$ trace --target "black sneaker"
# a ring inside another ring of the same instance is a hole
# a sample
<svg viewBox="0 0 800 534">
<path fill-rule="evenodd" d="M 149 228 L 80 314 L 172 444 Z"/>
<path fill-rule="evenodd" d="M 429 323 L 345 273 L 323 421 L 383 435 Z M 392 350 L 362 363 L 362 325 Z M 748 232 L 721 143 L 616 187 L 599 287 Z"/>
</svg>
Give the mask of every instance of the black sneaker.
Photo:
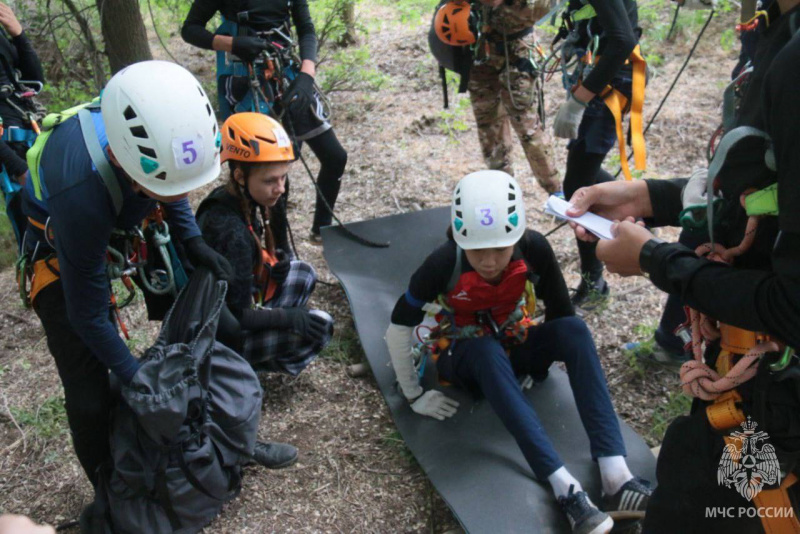
<svg viewBox="0 0 800 534">
<path fill-rule="evenodd" d="M 607 302 L 610 294 L 610 288 L 604 279 L 601 277 L 594 281 L 584 278 L 582 280 L 571 299 L 573 305 L 584 312 L 590 312 L 599 308 Z"/>
<path fill-rule="evenodd" d="M 649 499 L 653 491 L 650 487 L 649 482 L 641 478 L 635 477 L 624 484 L 620 490 L 615 494 L 611 496 L 604 495 L 602 499 L 603 510 L 610 516 L 616 520 L 625 519 L 640 519 L 644 518 Z"/>
<path fill-rule="evenodd" d="M 591 501 L 586 493 L 582 491 L 574 493 L 574 485 L 571 485 L 567 496 L 558 497 L 558 503 L 566 515 L 572 529 L 573 534 L 606 534 L 610 532 L 614 525 L 614 520 L 607 514 L 599 510 Z"/>
<path fill-rule="evenodd" d="M 297 460 L 298 456 L 298 452 L 297 448 L 291 445 L 277 442 L 259 442 L 256 443 L 252 459 L 254 462 L 269 469 L 280 469 L 288 467 L 294 464 Z"/>
</svg>

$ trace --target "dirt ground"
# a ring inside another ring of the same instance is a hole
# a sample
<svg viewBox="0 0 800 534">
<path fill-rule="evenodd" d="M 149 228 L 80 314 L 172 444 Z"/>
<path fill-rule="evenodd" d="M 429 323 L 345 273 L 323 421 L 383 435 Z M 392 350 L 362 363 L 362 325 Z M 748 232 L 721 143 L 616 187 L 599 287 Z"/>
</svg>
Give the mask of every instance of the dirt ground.
<svg viewBox="0 0 800 534">
<path fill-rule="evenodd" d="M 247 470 L 242 492 L 205 531 L 211 532 L 447 532 L 458 525 L 401 442 L 372 377 L 353 379 L 344 370 L 359 354 L 348 304 L 339 285 L 318 285 L 312 305 L 330 311 L 338 323 L 335 346 L 296 379 L 273 375 L 264 379 L 265 396 L 260 438 L 290 442 L 301 448 L 300 463 L 284 471 Z M 336 92 L 333 96 L 336 133 L 350 155 L 337 210 L 343 221 L 368 219 L 419 208 L 447 205 L 452 186 L 463 175 L 483 168 L 473 119 L 468 107 L 462 117 L 467 130 L 448 129 L 441 113 L 441 91 L 435 63 L 426 48 L 426 24 L 401 23 L 389 6 L 364 5 L 358 15 L 372 29 L 366 39 L 375 67 L 390 79 L 380 91 Z M 37 316 L 20 305 L 13 270 L 0 272 L 0 511 L 23 513 L 53 525 L 76 518 L 93 495 L 73 453 L 60 400 L 63 393 Z M 657 321 L 665 298 L 644 279 L 609 277 L 614 297 L 605 310 L 585 318 L 594 335 L 618 414 L 653 445 L 658 443 L 653 428 L 666 408 L 669 394 L 678 391 L 677 374 L 632 363 L 619 348 L 626 342 L 642 339 Z M 648 177 L 688 176 L 693 166 L 705 164 L 705 144 L 718 122 L 722 90 L 737 53 L 721 50 L 719 35 L 735 23 L 732 14 L 714 20 L 677 88 L 648 134 Z M 322 259 L 322 249 L 309 244 L 307 237 L 313 212 L 313 188 L 298 165 L 292 175 L 291 222 L 300 257 L 316 266 L 321 281 L 336 282 Z M 648 119 L 681 66 L 699 27 L 662 46 L 663 64 L 651 71 L 645 114 Z M 543 232 L 555 227 L 554 221 L 537 210 L 547 197 L 535 183 L 520 149 L 514 151 L 517 178 L 525 191 L 531 226 Z M 563 228 L 549 237 L 571 288 L 579 283 L 576 248 L 571 232 Z M 173 38 L 170 47 L 197 75 L 212 79 L 213 58 Z M 141 304 L 124 312 L 134 332 L 133 351 L 144 351 L 159 327 L 145 322 Z M 551 120 L 564 94 L 557 76 L 547 86 L 547 113 Z M 557 140 L 558 165 L 563 168 L 566 153 L 564 140 Z M 163 50 L 154 45 L 154 54 L 163 56 Z M 674 239 L 674 230 L 661 233 Z M 192 196 L 196 204 L 204 192 Z M 313 169 L 315 159 L 306 151 Z"/>
</svg>

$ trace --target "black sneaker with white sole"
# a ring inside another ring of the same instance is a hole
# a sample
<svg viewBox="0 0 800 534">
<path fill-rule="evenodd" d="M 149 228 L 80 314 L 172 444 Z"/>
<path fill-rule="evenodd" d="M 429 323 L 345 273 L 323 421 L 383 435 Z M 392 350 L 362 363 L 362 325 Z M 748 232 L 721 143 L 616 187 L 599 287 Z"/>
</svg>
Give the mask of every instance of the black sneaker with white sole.
<svg viewBox="0 0 800 534">
<path fill-rule="evenodd" d="M 607 514 L 599 510 L 591 501 L 586 493 L 582 491 L 574 493 L 574 485 L 571 485 L 567 495 L 558 498 L 558 503 L 566 515 L 572 529 L 573 534 L 606 534 L 610 532 L 614 525 L 614 520 Z"/>
<path fill-rule="evenodd" d="M 650 487 L 649 482 L 641 478 L 635 477 L 624 484 L 616 494 L 609 496 L 603 494 L 602 503 L 602 508 L 610 516 L 616 520 L 625 519 L 640 519 L 644 518 L 649 499 L 653 491 Z"/>
</svg>

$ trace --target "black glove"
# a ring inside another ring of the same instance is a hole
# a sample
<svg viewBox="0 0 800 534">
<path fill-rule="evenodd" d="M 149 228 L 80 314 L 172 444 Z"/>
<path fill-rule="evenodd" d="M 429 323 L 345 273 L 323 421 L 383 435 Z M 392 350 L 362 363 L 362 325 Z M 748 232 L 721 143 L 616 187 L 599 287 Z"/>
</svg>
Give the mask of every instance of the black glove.
<svg viewBox="0 0 800 534">
<path fill-rule="evenodd" d="M 257 331 L 269 328 L 291 331 L 312 342 L 319 343 L 323 341 L 327 328 L 327 322 L 319 316 L 312 314 L 304 308 L 264 308 L 260 309 L 245 309 L 241 311 L 239 322 L 244 330 Z"/>
<path fill-rule="evenodd" d="M 326 333 L 327 326 L 327 322 L 319 316 L 311 314 L 307 309 L 297 307 L 295 308 L 280 308 L 273 311 L 281 311 L 281 317 L 276 323 L 277 326 L 293 332 L 310 341 L 317 343 L 321 343 Z"/>
<path fill-rule="evenodd" d="M 284 108 L 291 108 L 294 110 L 306 109 L 315 101 L 314 92 L 314 78 L 308 74 L 300 71 L 287 90 L 283 95 L 281 101 Z"/>
<path fill-rule="evenodd" d="M 192 263 L 194 267 L 204 266 L 210 269 L 219 280 L 228 281 L 233 277 L 233 269 L 228 260 L 217 252 L 206 243 L 201 236 L 196 236 L 184 242 L 188 258 Z"/>
<path fill-rule="evenodd" d="M 290 268 L 290 262 L 288 259 L 280 261 L 274 265 L 269 267 L 269 273 L 270 279 L 274 281 L 277 285 L 281 285 L 286 279 L 288 275 Z"/>
<path fill-rule="evenodd" d="M 267 41 L 258 37 L 248 36 L 234 36 L 232 42 L 232 52 L 241 59 L 246 62 L 251 62 L 263 51 L 267 48 Z"/>
</svg>

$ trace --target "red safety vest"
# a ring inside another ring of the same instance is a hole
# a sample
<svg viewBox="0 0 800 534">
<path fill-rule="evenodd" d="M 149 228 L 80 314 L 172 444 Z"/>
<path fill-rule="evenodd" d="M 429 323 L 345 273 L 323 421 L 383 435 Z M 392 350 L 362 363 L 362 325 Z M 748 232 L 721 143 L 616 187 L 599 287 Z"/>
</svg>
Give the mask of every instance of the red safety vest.
<svg viewBox="0 0 800 534">
<path fill-rule="evenodd" d="M 526 290 L 526 284 L 529 280 L 528 267 L 523 259 L 511 261 L 503 273 L 500 283 L 496 285 L 488 284 L 475 270 L 462 274 L 455 286 L 445 297 L 448 306 L 453 310 L 455 326 L 460 327 L 478 324 L 478 312 L 489 311 L 496 325 L 502 325 L 511 313 L 516 310 L 518 305 Z"/>
</svg>

